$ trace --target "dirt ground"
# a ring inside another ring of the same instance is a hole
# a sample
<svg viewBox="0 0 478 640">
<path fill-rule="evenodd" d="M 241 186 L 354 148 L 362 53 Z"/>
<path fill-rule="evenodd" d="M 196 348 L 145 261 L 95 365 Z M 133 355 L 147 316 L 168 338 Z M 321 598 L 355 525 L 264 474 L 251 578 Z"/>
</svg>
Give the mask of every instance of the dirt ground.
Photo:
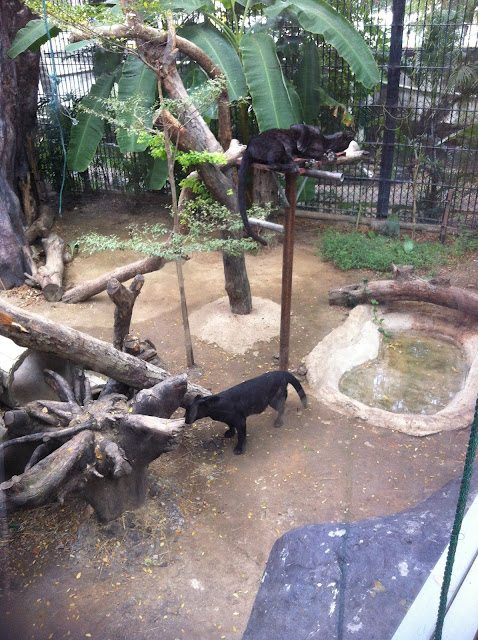
<svg viewBox="0 0 478 640">
<path fill-rule="evenodd" d="M 102 640 L 216 640 L 242 637 L 270 550 L 277 537 L 291 529 L 308 523 L 347 522 L 397 512 L 424 499 L 449 480 L 461 474 L 469 430 L 416 438 L 337 415 L 310 395 L 308 409 L 303 409 L 294 391 L 290 391 L 283 428 L 273 429 L 274 411 L 248 418 L 248 442 L 245 456 L 234 456 L 232 441 L 223 441 L 224 425 L 205 419 L 187 430 L 179 449 L 158 459 L 151 467 L 151 493 L 142 509 L 100 526 L 85 503 L 75 502 L 14 514 L 3 523 L 1 557 L 0 637 L 4 640 L 83 638 Z M 341 272 L 318 258 L 314 252 L 315 224 L 298 222 L 294 264 L 290 359 L 290 370 L 295 371 L 315 345 L 347 316 L 347 310 L 328 306 L 327 290 L 375 276 L 365 272 Z M 134 309 L 133 329 L 153 341 L 172 374 L 185 371 L 186 363 L 174 264 L 169 264 L 159 272 L 146 275 L 146 283 Z M 86 230 L 122 235 L 130 222 L 153 222 L 163 215 L 156 199 L 148 196 L 137 202 L 122 197 L 104 196 L 67 203 L 56 229 L 69 243 Z M 277 367 L 278 336 L 257 343 L 244 353 L 231 353 L 219 346 L 194 338 L 194 354 L 197 366 L 190 377 L 215 392 Z M 106 293 L 78 305 L 48 303 L 36 293 L 24 288 L 8 293 L 11 302 L 108 341 L 112 338 L 113 308 Z M 184 265 L 185 283 L 190 314 L 225 295 L 221 256 L 200 253 Z M 253 296 L 280 303 L 282 247 L 278 244 L 246 259 Z M 77 284 L 139 257 L 130 252 L 78 255 L 67 270 L 67 284 Z M 478 263 L 476 255 L 465 264 L 445 269 L 453 284 L 476 288 Z"/>
</svg>

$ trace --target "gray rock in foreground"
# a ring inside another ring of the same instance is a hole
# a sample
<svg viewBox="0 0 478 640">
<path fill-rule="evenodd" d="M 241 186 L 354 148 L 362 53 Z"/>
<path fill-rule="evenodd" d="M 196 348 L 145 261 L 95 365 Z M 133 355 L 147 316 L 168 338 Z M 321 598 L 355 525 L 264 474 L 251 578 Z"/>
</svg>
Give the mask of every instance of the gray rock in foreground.
<svg viewBox="0 0 478 640">
<path fill-rule="evenodd" d="M 290 531 L 275 542 L 269 557 L 243 640 L 389 640 L 392 636 L 448 543 L 455 514 L 461 478 L 450 482 L 423 502 L 400 513 L 352 523 L 309 525 Z M 478 492 L 478 472 L 472 478 L 468 505 Z"/>
</svg>

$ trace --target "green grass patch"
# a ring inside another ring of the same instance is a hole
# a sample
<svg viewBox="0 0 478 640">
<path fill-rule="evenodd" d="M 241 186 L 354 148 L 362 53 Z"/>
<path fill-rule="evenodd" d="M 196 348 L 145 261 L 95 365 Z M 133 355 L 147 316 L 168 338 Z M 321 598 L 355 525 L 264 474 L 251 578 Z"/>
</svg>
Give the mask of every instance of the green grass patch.
<svg viewBox="0 0 478 640">
<path fill-rule="evenodd" d="M 418 270 L 427 270 L 433 273 L 442 266 L 450 262 L 463 257 L 470 251 L 478 249 L 478 234 L 464 234 L 445 246 L 438 242 L 418 242 L 405 236 L 401 238 L 383 236 L 371 231 L 364 234 L 356 231 L 346 233 L 331 229 L 327 229 L 320 234 L 318 254 L 324 259 L 332 262 L 338 268 L 342 270 L 359 269 L 367 269 L 382 273 L 391 271 L 392 263 L 398 265 L 412 265 Z"/>
</svg>

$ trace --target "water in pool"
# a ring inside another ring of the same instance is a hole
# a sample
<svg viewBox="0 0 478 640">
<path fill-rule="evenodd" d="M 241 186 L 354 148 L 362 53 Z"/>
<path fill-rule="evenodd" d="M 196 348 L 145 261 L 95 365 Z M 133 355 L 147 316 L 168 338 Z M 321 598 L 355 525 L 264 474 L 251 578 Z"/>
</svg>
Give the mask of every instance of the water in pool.
<svg viewBox="0 0 478 640">
<path fill-rule="evenodd" d="M 433 414 L 445 407 L 459 390 L 463 387 L 467 371 L 467 365 L 465 355 L 460 346 L 453 341 L 441 336 L 437 338 L 422 335 L 404 334 L 394 335 L 390 342 L 381 344 L 378 357 L 346 372 L 342 377 L 339 384 L 339 390 L 346 395 L 370 406 L 397 413 Z"/>
</svg>

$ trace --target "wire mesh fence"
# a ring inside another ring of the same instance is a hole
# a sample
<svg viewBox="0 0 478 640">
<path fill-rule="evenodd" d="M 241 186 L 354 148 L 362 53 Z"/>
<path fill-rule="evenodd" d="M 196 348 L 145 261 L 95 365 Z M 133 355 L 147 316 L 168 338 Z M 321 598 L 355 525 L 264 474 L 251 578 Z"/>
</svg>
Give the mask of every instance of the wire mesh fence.
<svg viewBox="0 0 478 640">
<path fill-rule="evenodd" d="M 466 0 L 451 4 L 428 2 L 415 3 L 402 1 L 387 2 L 354 3 L 353 7 L 340 0 L 334 6 L 354 23 L 371 47 L 381 72 L 381 83 L 373 93 L 365 94 L 332 48 L 324 48 L 322 74 L 329 94 L 346 105 L 354 117 L 359 143 L 371 153 L 368 162 L 345 168 L 346 177 L 343 184 L 323 187 L 319 185 L 314 199 L 305 206 L 333 213 L 344 213 L 355 216 L 372 215 L 395 217 L 401 222 L 441 224 L 446 214 L 448 225 L 458 228 L 477 228 L 478 166 L 475 151 L 478 139 L 477 107 L 478 103 L 478 29 L 475 4 Z M 325 128 L 340 128 L 330 109 L 323 108 L 320 124 Z M 395 60 L 391 60 L 390 53 L 397 40 L 400 50 Z M 395 96 L 390 96 L 393 80 L 396 84 Z M 385 207 L 381 198 L 385 192 Z"/>
<path fill-rule="evenodd" d="M 344 183 L 317 184 L 316 189 L 303 190 L 299 207 L 322 212 L 360 217 L 371 216 L 404 222 L 446 225 L 458 229 L 477 229 L 478 165 L 476 151 L 478 139 L 478 14 L 473 0 L 439 3 L 434 0 L 356 0 L 332 0 L 331 4 L 356 27 L 371 48 L 380 70 L 381 82 L 373 91 L 367 91 L 356 81 L 347 64 L 320 38 L 316 38 L 321 54 L 321 86 L 324 95 L 332 97 L 335 105 L 321 103 L 319 126 L 328 133 L 344 129 L 343 113 L 352 114 L 357 141 L 369 154 L 368 161 L 344 168 Z M 145 178 L 151 164 L 147 154 L 121 155 L 111 126 L 107 126 L 91 167 L 82 174 L 68 173 L 66 187 L 72 191 L 97 190 L 121 190 L 139 192 L 146 188 Z M 79 101 L 87 94 L 94 80 L 93 47 L 66 54 L 61 41 L 55 53 L 56 71 L 61 80 L 59 87 L 61 101 L 67 108 L 61 118 L 68 133 Z M 40 171 L 57 188 L 61 178 L 58 125 L 49 112 L 51 60 L 49 50 L 42 52 L 38 147 Z M 293 79 L 298 53 L 298 29 L 285 21 L 275 33 L 281 63 L 288 78 Z"/>
</svg>

